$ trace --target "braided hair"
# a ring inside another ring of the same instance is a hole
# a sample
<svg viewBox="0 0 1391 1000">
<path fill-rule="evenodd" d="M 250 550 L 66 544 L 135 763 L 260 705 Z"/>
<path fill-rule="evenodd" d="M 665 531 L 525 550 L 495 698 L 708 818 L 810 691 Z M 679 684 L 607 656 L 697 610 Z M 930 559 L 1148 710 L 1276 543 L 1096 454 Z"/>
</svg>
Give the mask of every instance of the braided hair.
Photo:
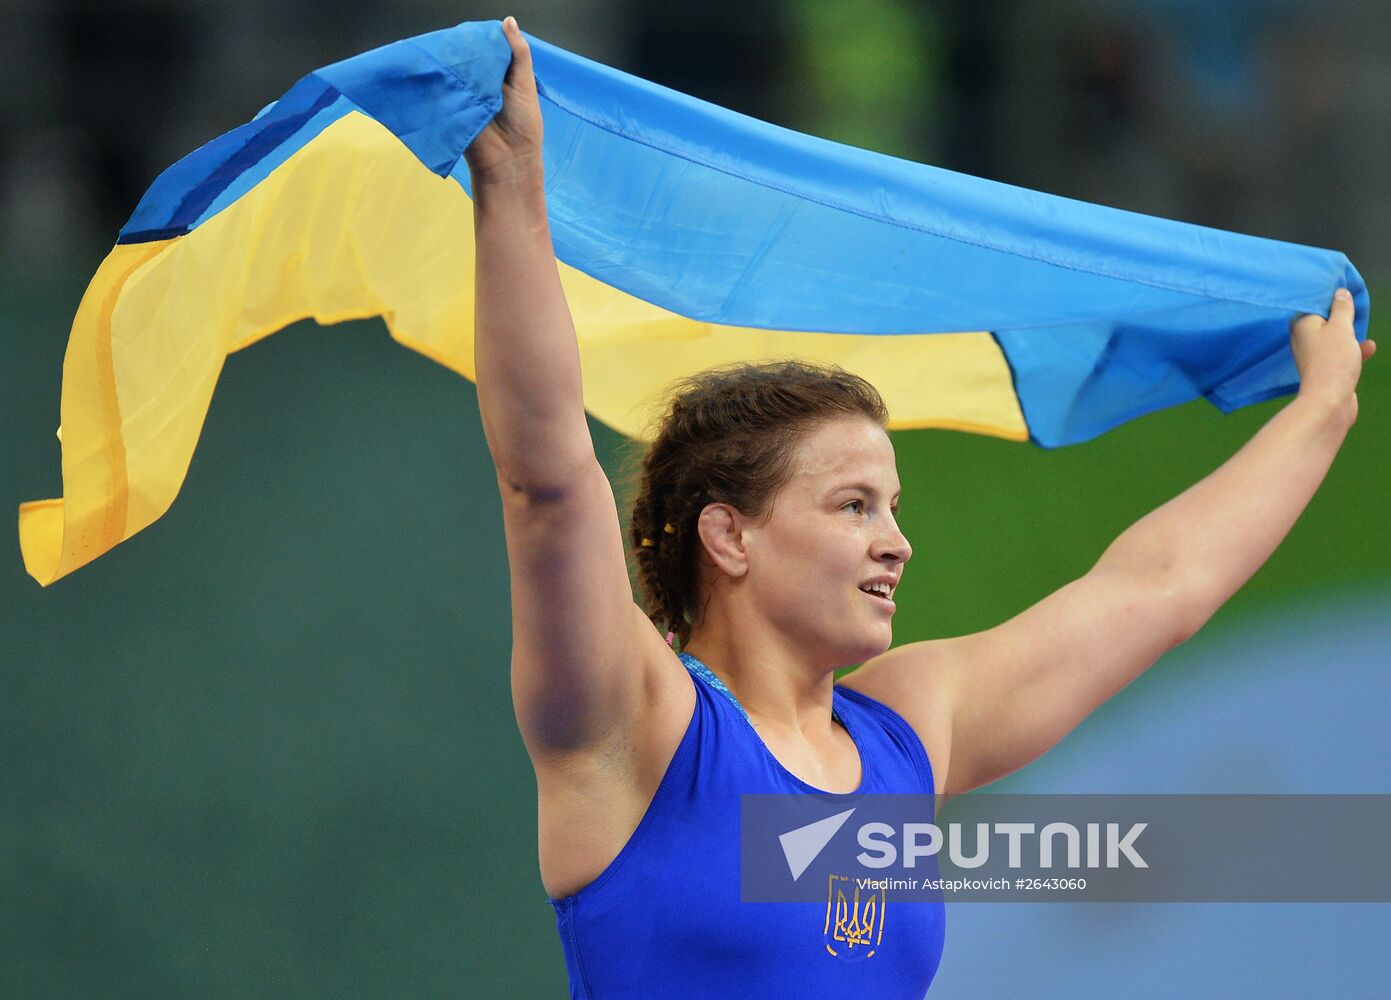
<svg viewBox="0 0 1391 1000">
<path fill-rule="evenodd" d="M 659 630 L 673 633 L 684 647 L 697 613 L 700 540 L 697 525 L 700 512 L 710 503 L 726 503 L 750 518 L 768 515 L 774 495 L 793 476 L 796 447 L 802 436 L 827 419 L 860 414 L 885 427 L 888 412 L 877 390 L 867 381 L 833 365 L 787 360 L 726 365 L 681 379 L 668 388 L 667 403 L 654 436 L 640 458 L 630 528 L 631 551 L 644 609 Z"/>
</svg>

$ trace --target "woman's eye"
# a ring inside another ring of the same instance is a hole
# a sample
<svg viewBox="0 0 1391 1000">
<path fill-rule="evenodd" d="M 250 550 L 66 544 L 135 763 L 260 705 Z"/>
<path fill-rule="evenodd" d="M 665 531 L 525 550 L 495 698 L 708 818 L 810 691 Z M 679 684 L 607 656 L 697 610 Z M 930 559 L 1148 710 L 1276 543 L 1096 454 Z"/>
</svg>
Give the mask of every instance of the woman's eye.
<svg viewBox="0 0 1391 1000">
<path fill-rule="evenodd" d="M 846 504 L 843 509 L 849 510 L 854 508 L 854 512 L 859 513 L 863 512 L 864 506 L 864 502 L 861 500 L 853 500 Z"/>
</svg>

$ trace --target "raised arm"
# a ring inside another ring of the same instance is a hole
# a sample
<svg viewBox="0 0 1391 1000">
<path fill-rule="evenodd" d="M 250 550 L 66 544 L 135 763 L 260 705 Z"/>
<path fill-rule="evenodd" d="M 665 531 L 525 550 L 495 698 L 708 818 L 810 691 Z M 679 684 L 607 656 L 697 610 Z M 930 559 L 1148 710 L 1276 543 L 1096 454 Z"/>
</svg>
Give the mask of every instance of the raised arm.
<svg viewBox="0 0 1391 1000">
<path fill-rule="evenodd" d="M 1131 682 L 1163 654 L 1195 633 L 1267 560 L 1292 527 L 1325 476 L 1358 411 L 1355 390 L 1363 363 L 1376 346 L 1355 341 L 1352 300 L 1338 295 L 1328 318 L 1305 316 L 1292 325 L 1292 346 L 1301 377 L 1300 393 L 1220 468 L 1122 533 L 1089 572 L 998 627 L 974 635 L 906 645 L 868 663 L 847 681 L 900 710 L 941 759 L 934 760 L 940 791 L 956 795 L 1003 777 L 1043 754 L 1100 705 Z"/>
<path fill-rule="evenodd" d="M 519 724 L 532 757 L 590 747 L 635 715 L 642 703 L 655 647 L 667 648 L 632 598 L 613 490 L 595 456 L 583 409 L 580 362 L 574 327 L 560 284 L 546 215 L 541 150 L 542 122 L 528 45 L 511 18 L 503 26 L 514 55 L 504 83 L 503 109 L 465 152 L 472 179 L 476 253 L 476 380 L 483 427 L 497 471 L 511 578 L 513 629 L 512 688 Z"/>
</svg>

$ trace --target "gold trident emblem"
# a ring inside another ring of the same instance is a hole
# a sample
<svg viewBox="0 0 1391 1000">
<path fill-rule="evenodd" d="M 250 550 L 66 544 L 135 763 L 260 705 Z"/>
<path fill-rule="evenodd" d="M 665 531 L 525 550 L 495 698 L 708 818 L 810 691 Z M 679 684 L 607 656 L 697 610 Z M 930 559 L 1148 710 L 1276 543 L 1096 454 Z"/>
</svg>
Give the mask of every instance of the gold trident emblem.
<svg viewBox="0 0 1391 1000">
<path fill-rule="evenodd" d="M 878 890 L 867 892 L 862 904 L 861 889 L 854 886 L 852 898 L 846 895 L 850 877 L 832 874 L 828 876 L 828 894 L 825 926 L 823 930 L 827 951 L 833 956 L 851 960 L 872 957 L 882 940 L 884 919 L 886 905 L 886 890 Z"/>
</svg>

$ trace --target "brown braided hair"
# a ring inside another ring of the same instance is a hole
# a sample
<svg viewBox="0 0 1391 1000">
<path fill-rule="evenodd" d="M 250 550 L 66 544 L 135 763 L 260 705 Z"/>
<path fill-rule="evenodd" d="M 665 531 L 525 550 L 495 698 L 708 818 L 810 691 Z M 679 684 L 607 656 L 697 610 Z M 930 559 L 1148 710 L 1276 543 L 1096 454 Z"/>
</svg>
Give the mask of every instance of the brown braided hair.
<svg viewBox="0 0 1391 1000">
<path fill-rule="evenodd" d="M 769 515 L 774 494 L 792 477 L 795 449 L 802 436 L 824 420 L 846 415 L 863 415 L 886 427 L 888 414 L 879 392 L 867 381 L 833 365 L 789 360 L 726 365 L 681 379 L 668 388 L 662 416 L 629 481 L 635 489 L 630 531 L 631 553 L 645 610 L 660 631 L 674 633 L 684 647 L 689 638 L 698 598 L 699 514 L 709 503 L 727 503 L 746 516 L 755 518 Z"/>
</svg>

